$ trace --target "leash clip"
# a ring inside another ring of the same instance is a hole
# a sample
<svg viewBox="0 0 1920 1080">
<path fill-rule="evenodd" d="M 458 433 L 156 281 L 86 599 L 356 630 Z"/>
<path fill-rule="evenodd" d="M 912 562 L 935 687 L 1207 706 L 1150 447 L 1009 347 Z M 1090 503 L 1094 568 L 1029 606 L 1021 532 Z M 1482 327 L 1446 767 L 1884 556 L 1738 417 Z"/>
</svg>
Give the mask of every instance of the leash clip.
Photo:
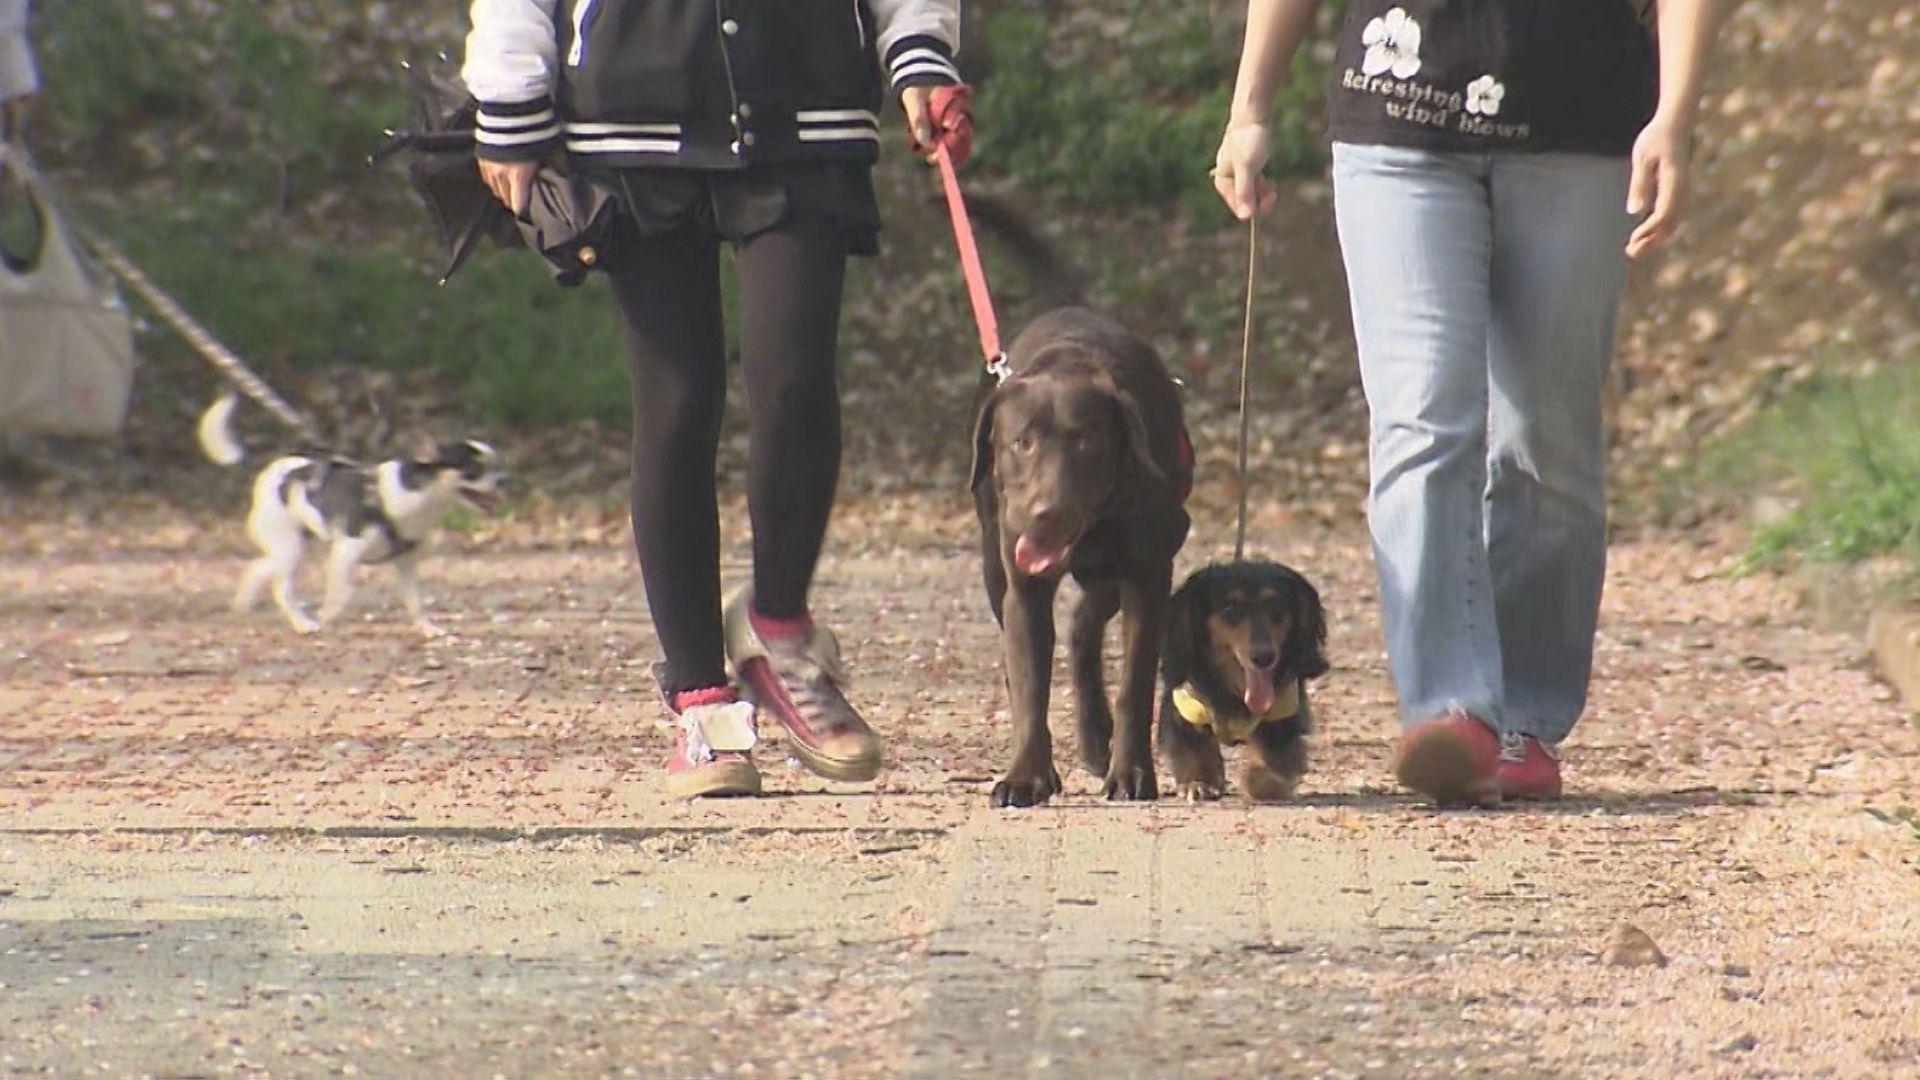
<svg viewBox="0 0 1920 1080">
<path fill-rule="evenodd" d="M 986 363 L 986 370 L 994 377 L 997 386 L 1003 384 L 1013 375 L 1008 356 L 1003 350 Z"/>
</svg>

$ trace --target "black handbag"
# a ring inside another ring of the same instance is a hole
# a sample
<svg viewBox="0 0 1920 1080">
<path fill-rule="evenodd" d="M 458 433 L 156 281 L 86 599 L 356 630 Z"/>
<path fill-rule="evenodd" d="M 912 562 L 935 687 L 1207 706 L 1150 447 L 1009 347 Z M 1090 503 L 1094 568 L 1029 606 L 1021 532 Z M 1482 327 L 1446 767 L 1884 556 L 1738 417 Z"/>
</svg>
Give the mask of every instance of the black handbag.
<svg viewBox="0 0 1920 1080">
<path fill-rule="evenodd" d="M 528 247 L 545 258 L 561 286 L 576 286 L 604 259 L 617 214 L 617 203 L 606 191 L 566 171 L 557 160 L 539 164 L 526 214 L 516 217 L 503 206 L 481 179 L 475 153 L 478 104 L 465 88 L 452 62 L 443 54 L 431 65 L 405 64 L 414 114 L 412 128 L 387 131 L 387 144 L 368 159 L 372 166 L 406 151 L 408 180 L 436 222 L 450 256 L 441 278 L 443 285 L 463 264 L 484 237 L 506 248 Z"/>
</svg>

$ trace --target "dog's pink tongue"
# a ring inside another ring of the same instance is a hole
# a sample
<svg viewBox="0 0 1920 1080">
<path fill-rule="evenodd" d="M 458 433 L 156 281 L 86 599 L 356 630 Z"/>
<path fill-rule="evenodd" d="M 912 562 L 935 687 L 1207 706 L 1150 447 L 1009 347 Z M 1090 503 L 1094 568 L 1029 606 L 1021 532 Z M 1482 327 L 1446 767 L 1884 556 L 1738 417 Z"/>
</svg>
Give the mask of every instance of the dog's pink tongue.
<svg viewBox="0 0 1920 1080">
<path fill-rule="evenodd" d="M 1016 541 L 1014 552 L 1014 562 L 1021 571 L 1030 576 L 1045 576 L 1060 568 L 1065 552 L 1063 546 L 1038 541 L 1028 534 L 1022 534 Z"/>
<path fill-rule="evenodd" d="M 1245 666 L 1244 674 L 1246 684 L 1243 700 L 1252 717 L 1261 717 L 1273 707 L 1276 699 L 1276 691 L 1272 669 Z"/>
</svg>

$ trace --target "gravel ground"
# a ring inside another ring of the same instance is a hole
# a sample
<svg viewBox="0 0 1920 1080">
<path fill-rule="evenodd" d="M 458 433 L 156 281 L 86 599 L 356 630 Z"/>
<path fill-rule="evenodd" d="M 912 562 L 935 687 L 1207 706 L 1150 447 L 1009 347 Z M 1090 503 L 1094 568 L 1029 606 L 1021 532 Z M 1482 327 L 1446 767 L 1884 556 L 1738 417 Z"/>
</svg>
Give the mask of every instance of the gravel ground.
<svg viewBox="0 0 1920 1080">
<path fill-rule="evenodd" d="M 1806 629 L 1781 581 L 1736 575 L 1730 549 L 1696 534 L 1617 545 L 1592 710 L 1568 751 L 1572 799 L 1551 807 L 1436 814 L 1394 792 L 1383 767 L 1393 723 L 1362 536 L 1266 517 L 1257 533 L 1289 538 L 1271 552 L 1309 571 L 1330 602 L 1335 670 L 1317 688 L 1316 768 L 1295 805 L 1109 807 L 1080 773 L 1052 809 L 994 813 L 984 794 L 1005 749 L 995 645 L 954 507 L 850 513 L 818 595 L 860 675 L 858 695 L 889 740 L 893 767 L 871 788 L 821 783 L 768 750 L 770 798 L 674 806 L 655 790 L 666 745 L 645 668 L 655 654 L 635 576 L 616 535 L 594 544 L 465 541 L 427 564 L 444 641 L 418 641 L 377 577 L 358 620 L 317 641 L 223 607 L 236 567 L 228 538 L 187 526 L 108 538 L 86 523 L 16 530 L 0 575 L 0 1075 L 111 1076 L 952 1076 L 1920 1076 L 1920 834 L 1889 816 L 1920 796 L 1920 737 L 1851 639 Z M 1670 962 L 1621 968 L 1599 958 L 1621 922 L 1645 929 Z"/>
</svg>

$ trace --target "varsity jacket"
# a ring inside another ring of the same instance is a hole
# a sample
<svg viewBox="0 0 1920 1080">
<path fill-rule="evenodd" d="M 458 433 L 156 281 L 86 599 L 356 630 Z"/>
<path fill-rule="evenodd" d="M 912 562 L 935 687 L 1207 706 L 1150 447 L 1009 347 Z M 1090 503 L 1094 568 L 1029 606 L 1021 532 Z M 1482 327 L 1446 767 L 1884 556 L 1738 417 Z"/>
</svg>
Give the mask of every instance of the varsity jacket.
<svg viewBox="0 0 1920 1080">
<path fill-rule="evenodd" d="M 492 160 L 535 160 L 560 147 L 579 161 L 596 165 L 736 169 L 756 163 L 835 158 L 872 161 L 877 155 L 882 87 L 879 64 L 884 63 L 893 89 L 960 82 L 955 64 L 960 0 L 474 0 L 462 76 L 479 104 L 477 138 L 479 155 Z"/>
</svg>

